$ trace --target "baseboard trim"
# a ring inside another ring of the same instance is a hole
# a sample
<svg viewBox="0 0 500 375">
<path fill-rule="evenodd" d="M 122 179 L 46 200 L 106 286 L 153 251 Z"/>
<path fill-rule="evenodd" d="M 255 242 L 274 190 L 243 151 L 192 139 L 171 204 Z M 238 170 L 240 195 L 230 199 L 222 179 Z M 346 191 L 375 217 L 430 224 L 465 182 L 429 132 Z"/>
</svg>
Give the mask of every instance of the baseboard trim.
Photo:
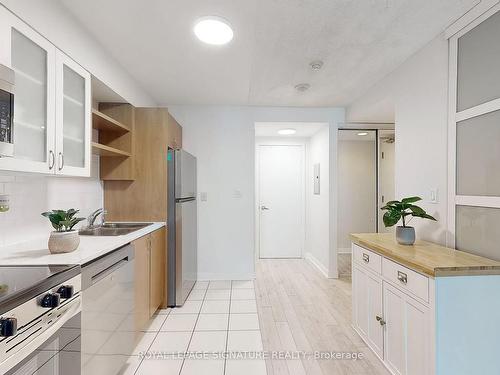
<svg viewBox="0 0 500 375">
<path fill-rule="evenodd" d="M 352 252 L 351 248 L 338 248 L 337 254 L 351 254 Z"/>
<path fill-rule="evenodd" d="M 330 278 L 329 277 L 328 269 L 311 253 L 309 252 L 306 252 L 304 256 L 304 258 L 320 271 L 326 278 Z"/>
<path fill-rule="evenodd" d="M 236 274 L 228 273 L 198 273 L 198 281 L 224 280 L 254 280 L 256 277 L 255 273 L 234 273 Z"/>
</svg>

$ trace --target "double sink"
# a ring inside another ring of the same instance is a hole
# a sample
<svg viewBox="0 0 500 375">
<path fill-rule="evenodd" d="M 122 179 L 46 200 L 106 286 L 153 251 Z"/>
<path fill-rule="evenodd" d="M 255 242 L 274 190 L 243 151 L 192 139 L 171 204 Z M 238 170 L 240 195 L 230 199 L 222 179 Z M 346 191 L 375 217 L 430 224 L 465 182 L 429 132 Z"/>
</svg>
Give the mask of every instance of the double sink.
<svg viewBox="0 0 500 375">
<path fill-rule="evenodd" d="M 135 231 L 143 228 L 152 224 L 153 223 L 130 223 L 121 222 L 117 223 L 105 223 L 99 226 L 95 227 L 81 229 L 79 232 L 80 235 L 89 236 L 116 236 L 125 235 L 131 233 Z"/>
</svg>

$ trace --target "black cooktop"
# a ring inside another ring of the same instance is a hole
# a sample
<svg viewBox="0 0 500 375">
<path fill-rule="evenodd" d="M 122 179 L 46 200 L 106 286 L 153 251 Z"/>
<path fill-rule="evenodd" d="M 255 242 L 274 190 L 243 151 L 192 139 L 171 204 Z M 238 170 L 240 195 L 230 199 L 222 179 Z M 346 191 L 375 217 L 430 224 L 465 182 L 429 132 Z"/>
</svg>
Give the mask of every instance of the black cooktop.
<svg viewBox="0 0 500 375">
<path fill-rule="evenodd" d="M 80 265 L 50 265 L 46 266 L 0 266 L 0 315 L 20 305 L 27 301 L 77 275 L 80 274 Z"/>
</svg>

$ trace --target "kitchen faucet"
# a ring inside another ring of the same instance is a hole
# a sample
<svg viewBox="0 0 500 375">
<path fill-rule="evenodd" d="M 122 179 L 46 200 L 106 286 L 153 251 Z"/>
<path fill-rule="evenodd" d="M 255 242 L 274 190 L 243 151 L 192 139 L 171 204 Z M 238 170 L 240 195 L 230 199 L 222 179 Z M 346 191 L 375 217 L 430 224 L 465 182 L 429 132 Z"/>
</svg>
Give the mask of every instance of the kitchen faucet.
<svg viewBox="0 0 500 375">
<path fill-rule="evenodd" d="M 99 208 L 90 214 L 87 218 L 87 227 L 89 228 L 93 228 L 94 226 L 95 221 L 99 215 L 102 215 L 101 226 L 103 225 L 105 220 L 105 216 L 107 213 L 107 211 L 103 208 Z"/>
</svg>

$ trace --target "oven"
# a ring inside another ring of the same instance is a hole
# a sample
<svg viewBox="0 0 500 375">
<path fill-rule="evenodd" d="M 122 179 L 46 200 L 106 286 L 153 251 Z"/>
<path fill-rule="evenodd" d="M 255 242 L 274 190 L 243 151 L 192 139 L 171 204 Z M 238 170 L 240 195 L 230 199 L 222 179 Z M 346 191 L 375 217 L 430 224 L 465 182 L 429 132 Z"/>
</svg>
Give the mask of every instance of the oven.
<svg viewBox="0 0 500 375">
<path fill-rule="evenodd" d="M 81 276 L 79 274 L 69 279 L 61 281 L 48 289 L 44 289 L 38 292 L 36 296 L 2 313 L 0 320 L 0 374 L 11 375 L 81 375 Z"/>
<path fill-rule="evenodd" d="M 14 71 L 4 65 L 0 65 L 0 157 L 12 157 L 14 154 L 14 125 L 13 121 L 14 107 Z"/>
</svg>

